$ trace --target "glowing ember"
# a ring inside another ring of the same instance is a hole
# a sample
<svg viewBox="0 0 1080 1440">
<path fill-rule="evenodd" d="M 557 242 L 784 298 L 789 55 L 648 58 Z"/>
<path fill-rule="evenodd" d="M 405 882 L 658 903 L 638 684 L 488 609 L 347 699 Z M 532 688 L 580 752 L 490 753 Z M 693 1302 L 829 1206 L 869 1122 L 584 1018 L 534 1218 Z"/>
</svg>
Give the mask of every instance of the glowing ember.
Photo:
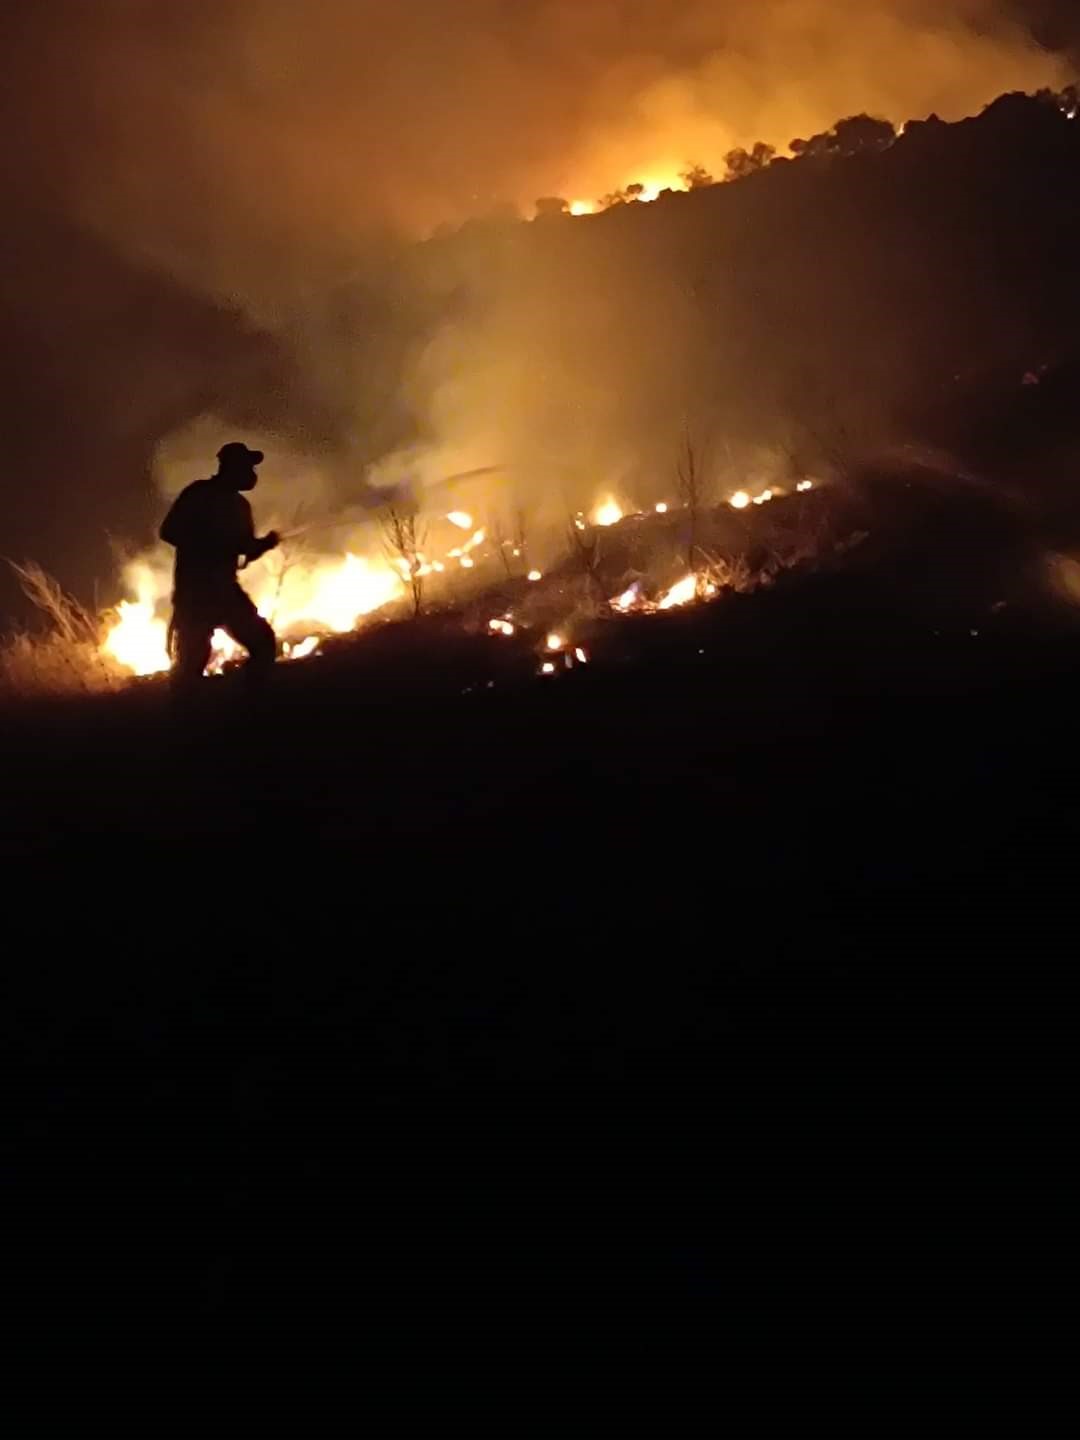
<svg viewBox="0 0 1080 1440">
<path fill-rule="evenodd" d="M 767 489 L 755 498 L 752 503 L 759 506 L 770 502 L 774 497 L 771 489 Z"/>
<path fill-rule="evenodd" d="M 731 507 L 737 510 L 741 510 L 746 508 L 751 504 L 751 499 L 748 493 L 744 491 L 736 491 L 730 498 L 729 503 Z"/>
<path fill-rule="evenodd" d="M 667 513 L 669 508 L 667 504 L 662 501 L 655 506 L 655 513 L 662 515 Z"/>
<path fill-rule="evenodd" d="M 574 654 L 579 663 L 584 664 L 588 664 L 588 658 L 587 654 L 583 648 L 578 647 L 575 650 Z"/>
<path fill-rule="evenodd" d="M 658 602 L 658 609 L 664 611 L 690 603 L 696 598 L 697 590 L 697 580 L 695 575 L 691 573 L 686 576 L 670 589 Z"/>
<path fill-rule="evenodd" d="M 472 516 L 465 512 L 455 511 L 448 514 L 446 518 L 453 526 L 467 532 L 473 528 L 473 520 Z"/>
<path fill-rule="evenodd" d="M 529 572 L 527 578 L 529 582 L 535 583 L 540 581 L 543 577 L 541 571 L 533 569 Z"/>
<path fill-rule="evenodd" d="M 551 675 L 555 673 L 556 668 L 553 662 L 544 662 L 541 668 L 541 674 L 546 675 Z"/>
<path fill-rule="evenodd" d="M 447 558 L 458 560 L 462 568 L 473 569 L 474 562 L 469 556 L 471 551 L 483 543 L 487 537 L 487 531 L 483 528 L 479 528 L 463 546 L 455 547 L 448 552 Z M 441 571 L 443 567 L 437 564 L 430 567 L 429 569 Z M 462 514 L 459 518 L 467 520 L 471 526 L 471 518 Z"/>
<path fill-rule="evenodd" d="M 510 637 L 514 635 L 515 629 L 514 625 L 505 619 L 491 619 L 489 622 L 489 628 L 493 633 L 502 635 L 506 637 Z"/>
<path fill-rule="evenodd" d="M 592 516 L 593 523 L 599 527 L 607 527 L 617 524 L 623 517 L 624 511 L 614 499 L 609 497 L 599 504 Z"/>
<path fill-rule="evenodd" d="M 806 479 L 797 483 L 797 491 L 801 493 L 811 490 L 813 487 L 813 480 Z"/>
<path fill-rule="evenodd" d="M 315 653 L 319 647 L 320 641 L 319 636 L 310 636 L 294 646 L 285 645 L 285 651 L 290 660 L 301 660 L 307 658 Z"/>
<path fill-rule="evenodd" d="M 563 650 L 567 644 L 564 638 L 556 632 L 552 632 L 547 637 L 546 643 L 548 651 L 557 652 Z"/>
</svg>

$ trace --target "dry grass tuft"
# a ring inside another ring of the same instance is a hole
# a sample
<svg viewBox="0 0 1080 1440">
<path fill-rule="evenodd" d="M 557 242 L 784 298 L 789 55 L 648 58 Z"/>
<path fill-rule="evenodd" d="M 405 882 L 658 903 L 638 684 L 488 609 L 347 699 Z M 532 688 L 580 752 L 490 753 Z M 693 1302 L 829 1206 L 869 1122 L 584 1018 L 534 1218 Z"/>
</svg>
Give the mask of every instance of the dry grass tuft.
<svg viewBox="0 0 1080 1440">
<path fill-rule="evenodd" d="M 119 687 L 126 674 L 102 653 L 103 623 L 63 589 L 59 582 L 34 561 L 21 563 L 9 562 L 24 593 L 42 618 L 42 628 L 11 633 L 0 642 L 0 692 L 10 697 L 94 693 Z"/>
</svg>

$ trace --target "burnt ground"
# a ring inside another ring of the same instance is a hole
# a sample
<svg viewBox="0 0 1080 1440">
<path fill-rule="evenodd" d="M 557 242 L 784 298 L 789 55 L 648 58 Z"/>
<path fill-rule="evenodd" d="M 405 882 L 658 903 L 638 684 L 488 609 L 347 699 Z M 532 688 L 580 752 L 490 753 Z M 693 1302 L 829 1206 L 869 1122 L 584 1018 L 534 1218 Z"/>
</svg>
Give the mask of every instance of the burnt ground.
<svg viewBox="0 0 1080 1440">
<path fill-rule="evenodd" d="M 368 1367 L 395 1353 L 444 1363 L 460 1383 L 574 1363 L 595 1377 L 611 1351 L 623 1381 L 668 1341 L 704 1346 L 722 1376 L 757 1355 L 802 1354 L 845 1320 L 814 1383 L 862 1385 L 885 1355 L 915 1354 L 919 1376 L 964 1372 L 960 1351 L 1044 1304 L 1068 1149 L 1063 1128 L 1074 949 L 1080 651 L 1072 631 L 1011 613 L 931 625 L 885 583 L 834 572 L 696 610 L 595 627 L 590 667 L 542 682 L 527 646 L 468 635 L 446 621 L 385 630 L 330 657 L 279 671 L 257 707 L 229 679 L 211 684 L 204 712 L 179 724 L 156 684 L 101 702 L 17 708 L 4 714 L 5 1032 L 15 1106 L 8 1165 L 18 1241 L 13 1294 L 23 1330 L 52 1345 L 59 1329 L 131 1323 L 155 1344 L 166 1322 L 208 1347 L 302 1330 L 360 1350 Z"/>
</svg>

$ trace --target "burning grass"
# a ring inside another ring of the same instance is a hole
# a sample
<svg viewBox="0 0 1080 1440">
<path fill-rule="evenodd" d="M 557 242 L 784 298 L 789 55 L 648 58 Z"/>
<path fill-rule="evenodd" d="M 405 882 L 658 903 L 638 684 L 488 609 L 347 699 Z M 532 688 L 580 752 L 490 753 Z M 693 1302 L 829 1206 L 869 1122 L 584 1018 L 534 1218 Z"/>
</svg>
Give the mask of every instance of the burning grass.
<svg viewBox="0 0 1080 1440">
<path fill-rule="evenodd" d="M 722 599 L 725 594 L 748 595 L 773 585 L 784 573 L 813 568 L 818 560 L 841 553 L 852 537 L 842 538 L 820 495 L 810 502 L 806 488 L 792 493 L 790 507 L 770 505 L 777 492 L 741 508 L 729 498 L 712 508 L 661 503 L 647 512 L 632 512 L 609 525 L 582 525 L 580 514 L 569 517 L 566 554 L 537 585 L 514 583 L 492 587 L 465 610 L 466 624 L 500 642 L 510 641 L 534 654 L 534 673 L 548 679 L 590 661 L 594 644 L 605 650 L 604 630 L 622 618 L 657 616 Z M 768 516 L 761 514 L 761 505 L 771 506 Z M 693 523 L 688 524 L 689 509 L 694 508 Z"/>
<path fill-rule="evenodd" d="M 240 578 L 282 638 L 281 659 L 299 661 L 319 653 L 332 636 L 347 637 L 375 616 L 391 618 L 430 609 L 495 639 L 536 645 L 542 667 L 571 668 L 587 653 L 573 638 L 587 622 L 668 611 L 769 585 L 783 571 L 811 562 L 835 541 L 834 526 L 820 495 L 806 496 L 804 481 L 786 497 L 776 490 L 734 491 L 706 509 L 691 454 L 680 477 L 680 499 L 635 509 L 611 493 L 601 494 L 590 510 L 571 513 L 560 558 L 548 537 L 538 536 L 535 550 L 551 557 L 542 571 L 530 552 L 524 515 L 484 525 L 465 509 L 432 518 L 392 511 L 382 518 L 382 553 L 313 554 L 300 536 Z M 169 556 L 159 550 L 125 567 L 129 596 L 102 617 L 91 614 L 34 563 L 14 567 L 23 589 L 41 617 L 40 628 L 10 636 L 0 651 L 0 683 L 9 694 L 84 693 L 115 689 L 133 676 L 151 677 L 168 669 Z M 243 654 L 220 630 L 215 634 L 210 673 L 222 672 Z"/>
</svg>

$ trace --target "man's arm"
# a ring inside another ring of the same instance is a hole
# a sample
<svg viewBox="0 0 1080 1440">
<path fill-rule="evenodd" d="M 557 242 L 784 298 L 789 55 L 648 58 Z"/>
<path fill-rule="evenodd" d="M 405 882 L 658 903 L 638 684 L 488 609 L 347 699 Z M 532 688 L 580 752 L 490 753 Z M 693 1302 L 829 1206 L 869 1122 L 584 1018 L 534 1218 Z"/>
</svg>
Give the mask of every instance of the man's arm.
<svg viewBox="0 0 1080 1440">
<path fill-rule="evenodd" d="M 174 548 L 178 547 L 182 540 L 184 524 L 184 507 L 182 503 L 182 494 L 171 506 L 162 523 L 159 532 L 161 540 Z"/>
<path fill-rule="evenodd" d="M 269 531 L 266 536 L 260 538 L 253 536 L 242 553 L 246 561 L 250 563 L 278 546 L 280 538 L 276 531 Z"/>
<path fill-rule="evenodd" d="M 238 536 L 237 551 L 249 564 L 279 545 L 279 537 L 277 532 L 271 531 L 264 537 L 257 537 L 254 532 L 253 516 L 250 505 L 242 496 L 238 496 L 237 517 L 239 532 Z"/>
</svg>

